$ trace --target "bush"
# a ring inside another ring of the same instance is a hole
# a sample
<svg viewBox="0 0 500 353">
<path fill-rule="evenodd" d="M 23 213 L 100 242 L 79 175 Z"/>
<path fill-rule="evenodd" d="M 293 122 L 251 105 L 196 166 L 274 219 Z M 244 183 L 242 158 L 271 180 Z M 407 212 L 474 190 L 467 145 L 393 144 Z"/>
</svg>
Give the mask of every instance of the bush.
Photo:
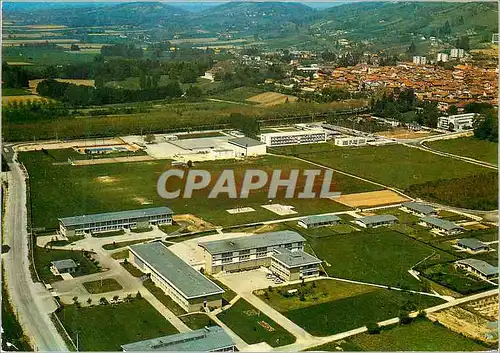
<svg viewBox="0 0 500 353">
<path fill-rule="evenodd" d="M 304 293 L 300 293 L 299 301 L 300 300 L 301 301 L 305 301 L 306 299 Z"/>
<path fill-rule="evenodd" d="M 270 286 L 268 286 L 268 290 L 269 292 L 273 292 L 273 288 L 270 284 Z"/>
<path fill-rule="evenodd" d="M 381 331 L 381 327 L 376 323 L 370 323 L 366 326 L 367 328 L 367 332 L 370 334 L 379 334 Z"/>
<path fill-rule="evenodd" d="M 419 311 L 419 312 L 417 316 L 419 318 L 426 318 L 427 316 L 427 315 L 426 311 L 423 310 Z"/>
<path fill-rule="evenodd" d="M 400 314 L 399 318 L 400 322 L 400 324 L 404 325 L 409 324 L 414 320 L 407 314 L 409 313 L 402 313 L 404 314 Z"/>
<path fill-rule="evenodd" d="M 140 292 L 138 291 L 136 295 L 136 299 L 142 299 L 142 296 Z"/>
</svg>

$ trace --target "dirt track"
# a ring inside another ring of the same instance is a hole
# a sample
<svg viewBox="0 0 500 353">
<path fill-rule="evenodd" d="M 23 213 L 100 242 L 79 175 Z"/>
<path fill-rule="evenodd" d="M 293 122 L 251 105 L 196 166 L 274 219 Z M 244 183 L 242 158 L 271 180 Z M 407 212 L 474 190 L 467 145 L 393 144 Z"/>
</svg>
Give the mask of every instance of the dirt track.
<svg viewBox="0 0 500 353">
<path fill-rule="evenodd" d="M 410 200 L 397 193 L 390 190 L 382 190 L 380 191 L 368 192 L 352 194 L 342 195 L 338 198 L 334 198 L 335 201 L 350 207 L 372 207 L 392 204 L 404 202 Z"/>
<path fill-rule="evenodd" d="M 129 157 L 106 158 L 95 159 L 81 160 L 77 160 L 73 161 L 74 166 L 75 165 L 93 165 L 102 164 L 121 163 L 134 162 L 147 161 L 154 160 L 154 158 L 150 156 L 131 156 Z"/>
</svg>

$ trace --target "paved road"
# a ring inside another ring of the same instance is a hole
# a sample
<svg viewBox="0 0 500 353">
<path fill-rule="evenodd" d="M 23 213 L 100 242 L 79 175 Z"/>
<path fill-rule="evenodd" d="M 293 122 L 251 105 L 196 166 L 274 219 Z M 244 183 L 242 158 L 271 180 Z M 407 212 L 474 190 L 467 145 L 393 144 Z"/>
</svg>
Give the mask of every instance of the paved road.
<svg viewBox="0 0 500 353">
<path fill-rule="evenodd" d="M 4 242 L 11 247 L 9 252 L 2 256 L 6 277 L 7 288 L 13 305 L 17 313 L 19 321 L 26 332 L 36 350 L 45 351 L 68 351 L 66 344 L 56 329 L 49 316 L 57 307 L 56 302 L 42 284 L 33 282 L 29 270 L 26 198 L 26 186 L 23 172 L 17 163 L 12 163 L 13 152 L 11 148 L 4 146 L 10 150 L 7 152 L 3 151 L 11 169 L 9 173 L 9 183 L 7 204 L 4 223 Z"/>
</svg>

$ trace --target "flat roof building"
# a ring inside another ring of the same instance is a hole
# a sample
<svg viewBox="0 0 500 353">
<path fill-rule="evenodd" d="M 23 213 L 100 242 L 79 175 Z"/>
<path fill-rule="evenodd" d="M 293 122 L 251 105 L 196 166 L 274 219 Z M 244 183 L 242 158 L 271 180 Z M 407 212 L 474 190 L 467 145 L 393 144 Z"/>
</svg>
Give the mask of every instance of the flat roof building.
<svg viewBox="0 0 500 353">
<path fill-rule="evenodd" d="M 474 238 L 466 238 L 458 240 L 457 245 L 459 247 L 463 249 L 467 250 L 471 252 L 477 252 L 486 251 L 490 250 L 488 244 L 482 242 Z"/>
<path fill-rule="evenodd" d="M 232 149 L 233 148 L 237 157 L 256 156 L 265 154 L 267 150 L 266 144 L 260 141 L 251 138 L 245 137 L 240 137 L 242 138 L 237 138 L 229 140 L 228 139 L 228 143 L 232 145 Z"/>
<path fill-rule="evenodd" d="M 326 142 L 326 132 L 321 130 L 304 130 L 300 131 L 281 132 L 269 133 L 264 133 L 260 135 L 261 142 L 265 143 L 266 145 L 271 147 L 278 146 L 295 145 L 304 144 L 319 143 Z"/>
<path fill-rule="evenodd" d="M 319 266 L 322 262 L 321 260 L 301 250 L 297 251 L 291 251 L 285 248 L 281 248 L 276 250 L 271 256 L 271 261 L 270 270 L 280 278 L 285 281 L 290 281 L 319 276 Z"/>
<path fill-rule="evenodd" d="M 450 221 L 438 218 L 432 217 L 422 217 L 421 222 L 426 226 L 435 229 L 444 234 L 449 235 L 461 233 L 464 229 L 461 227 Z"/>
<path fill-rule="evenodd" d="M 475 259 L 463 259 L 455 262 L 455 266 L 466 270 L 472 273 L 482 279 L 487 280 L 493 279 L 498 277 L 498 267 L 493 266 L 486 262 L 481 260 Z"/>
<path fill-rule="evenodd" d="M 475 113 L 466 113 L 468 114 L 463 114 L 439 117 L 437 127 L 445 130 L 454 131 L 470 130 L 473 126 L 472 125 L 474 119 L 476 115 Z"/>
<path fill-rule="evenodd" d="M 124 352 L 133 351 L 173 351 L 182 352 L 186 351 L 193 352 L 231 352 L 235 351 L 235 344 L 229 335 L 220 326 L 212 326 L 184 333 L 180 333 L 172 335 L 141 341 L 122 345 L 121 347 Z"/>
<path fill-rule="evenodd" d="M 437 210 L 432 207 L 428 205 L 420 203 L 414 202 L 404 202 L 402 205 L 401 210 L 419 216 L 423 217 L 424 216 L 428 216 L 437 215 Z"/>
<path fill-rule="evenodd" d="M 76 270 L 78 266 L 76 263 L 73 259 L 65 259 L 61 260 L 51 261 L 51 271 L 55 274 L 57 275 L 63 273 L 74 273 Z"/>
<path fill-rule="evenodd" d="M 362 227 L 367 228 L 377 228 L 375 227 L 390 225 L 398 222 L 398 220 L 395 216 L 391 215 L 376 215 L 372 216 L 367 216 L 355 219 L 355 223 Z"/>
<path fill-rule="evenodd" d="M 325 226 L 335 225 L 338 224 L 341 219 L 338 216 L 334 215 L 316 215 L 318 216 L 313 216 L 305 217 L 303 218 L 298 221 L 298 225 L 302 227 L 307 229 L 320 227 Z"/>
<path fill-rule="evenodd" d="M 198 245 L 204 249 L 205 269 L 207 273 L 217 273 L 223 271 L 231 272 L 258 268 L 262 266 L 269 267 L 271 263 L 271 257 L 276 249 L 286 248 L 292 251 L 302 250 L 305 240 L 301 235 L 296 232 L 290 231 L 279 231 L 229 239 L 198 243 Z"/>
<path fill-rule="evenodd" d="M 66 236 L 74 236 L 75 234 L 101 232 L 126 228 L 141 227 L 159 224 L 172 224 L 173 211 L 167 207 L 157 207 L 153 208 L 142 209 L 114 212 L 68 217 L 59 219 L 60 232 Z"/>
<path fill-rule="evenodd" d="M 224 290 L 178 257 L 161 242 L 152 242 L 152 243 L 133 245 L 129 246 L 129 261 L 143 272 L 149 274 L 152 281 L 187 312 L 199 311 L 202 307 L 221 307 Z"/>
<path fill-rule="evenodd" d="M 345 147 L 354 146 L 362 146 L 366 145 L 368 140 L 364 137 L 348 136 L 344 136 L 340 137 L 335 137 L 334 140 L 334 144 L 337 146 Z"/>
</svg>

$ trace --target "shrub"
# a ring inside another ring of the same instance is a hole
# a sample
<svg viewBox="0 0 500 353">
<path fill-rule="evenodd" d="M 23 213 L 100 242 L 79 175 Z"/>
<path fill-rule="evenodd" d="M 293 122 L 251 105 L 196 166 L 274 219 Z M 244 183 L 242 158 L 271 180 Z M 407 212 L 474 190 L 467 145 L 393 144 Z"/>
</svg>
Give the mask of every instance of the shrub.
<svg viewBox="0 0 500 353">
<path fill-rule="evenodd" d="M 136 295 L 136 299 L 142 299 L 142 296 L 140 292 L 138 291 Z"/>
<path fill-rule="evenodd" d="M 367 328 L 367 332 L 370 334 L 379 334 L 381 331 L 381 327 L 376 323 L 370 323 L 366 326 Z"/>
<path fill-rule="evenodd" d="M 305 301 L 306 299 L 304 293 L 300 293 L 299 301 L 300 300 L 301 301 Z"/>
<path fill-rule="evenodd" d="M 270 286 L 268 286 L 268 290 L 269 292 L 273 292 L 273 288 L 270 284 Z"/>
<path fill-rule="evenodd" d="M 409 313 L 403 313 L 399 315 L 400 324 L 404 325 L 409 324 L 414 320 L 407 314 Z"/>
</svg>

